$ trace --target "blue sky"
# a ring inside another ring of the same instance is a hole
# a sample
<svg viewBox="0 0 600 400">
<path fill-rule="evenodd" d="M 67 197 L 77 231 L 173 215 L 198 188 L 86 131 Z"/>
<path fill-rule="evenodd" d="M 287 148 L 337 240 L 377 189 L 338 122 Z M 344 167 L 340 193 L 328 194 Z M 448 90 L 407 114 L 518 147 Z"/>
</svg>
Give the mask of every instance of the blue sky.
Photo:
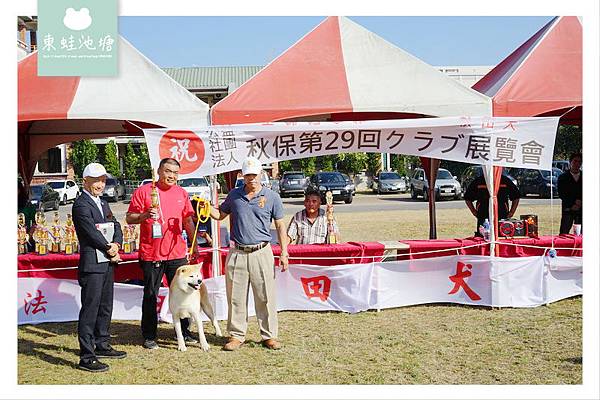
<svg viewBox="0 0 600 400">
<path fill-rule="evenodd" d="M 292 45 L 322 21 L 325 17 L 119 17 L 119 32 L 146 56 L 161 67 L 265 65 Z M 350 17 L 352 20 L 431 65 L 496 65 L 549 21 L 553 16 L 541 17 L 442 17 Z"/>
</svg>

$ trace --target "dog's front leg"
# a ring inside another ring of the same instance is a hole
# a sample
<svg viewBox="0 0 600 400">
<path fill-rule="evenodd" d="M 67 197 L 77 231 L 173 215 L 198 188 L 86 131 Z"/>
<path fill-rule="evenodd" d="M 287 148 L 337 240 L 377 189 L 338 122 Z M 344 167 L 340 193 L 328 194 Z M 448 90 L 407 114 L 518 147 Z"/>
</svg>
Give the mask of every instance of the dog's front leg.
<svg viewBox="0 0 600 400">
<path fill-rule="evenodd" d="M 203 351 L 208 351 L 210 347 L 206 339 L 203 328 L 203 323 L 199 312 L 192 315 L 198 329 L 198 333 L 199 337 L 200 345 Z"/>
<path fill-rule="evenodd" d="M 177 338 L 178 346 L 178 350 L 183 352 L 187 350 L 183 336 L 180 318 L 173 316 L 174 325 Z"/>
</svg>

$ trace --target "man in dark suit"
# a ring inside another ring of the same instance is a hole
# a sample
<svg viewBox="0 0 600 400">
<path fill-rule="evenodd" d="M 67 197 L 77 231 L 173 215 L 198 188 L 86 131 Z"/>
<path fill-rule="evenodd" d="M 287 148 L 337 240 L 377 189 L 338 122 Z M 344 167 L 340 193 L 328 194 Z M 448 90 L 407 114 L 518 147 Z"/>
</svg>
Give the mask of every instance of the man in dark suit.
<svg viewBox="0 0 600 400">
<path fill-rule="evenodd" d="M 113 349 L 110 344 L 109 330 L 113 308 L 114 265 L 121 260 L 118 252 L 123 239 L 120 224 L 114 217 L 107 203 L 100 199 L 106 184 L 106 170 L 100 163 L 91 163 L 85 167 L 83 174 L 83 192 L 75 201 L 72 209 L 73 221 L 79 241 L 80 249 L 80 258 L 78 272 L 78 281 L 81 288 L 81 307 L 78 324 L 78 338 L 80 346 L 80 357 L 79 368 L 93 372 L 103 372 L 109 369 L 108 365 L 98 361 L 98 358 L 126 358 L 126 352 Z M 96 224 L 113 223 L 115 235 L 107 240 Z"/>
</svg>

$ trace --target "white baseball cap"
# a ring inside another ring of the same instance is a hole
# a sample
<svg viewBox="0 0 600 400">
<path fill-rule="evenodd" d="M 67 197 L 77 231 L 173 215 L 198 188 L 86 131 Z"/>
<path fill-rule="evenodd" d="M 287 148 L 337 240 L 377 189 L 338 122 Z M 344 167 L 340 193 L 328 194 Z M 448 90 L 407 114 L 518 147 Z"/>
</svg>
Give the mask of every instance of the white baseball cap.
<svg viewBox="0 0 600 400">
<path fill-rule="evenodd" d="M 254 174 L 259 175 L 262 170 L 262 166 L 261 161 L 254 157 L 249 157 L 244 160 L 244 161 L 242 165 L 242 173 L 243 175 Z"/>
<path fill-rule="evenodd" d="M 83 172 L 83 177 L 94 177 L 94 178 L 102 176 L 107 174 L 105 167 L 102 164 L 98 163 L 89 163 L 85 168 Z"/>
</svg>

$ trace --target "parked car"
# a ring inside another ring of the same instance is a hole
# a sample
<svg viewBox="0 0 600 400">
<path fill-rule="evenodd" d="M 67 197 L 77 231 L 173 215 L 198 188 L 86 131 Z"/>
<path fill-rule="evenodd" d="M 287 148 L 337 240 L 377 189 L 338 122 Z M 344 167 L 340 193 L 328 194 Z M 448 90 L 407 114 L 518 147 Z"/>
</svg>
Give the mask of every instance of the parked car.
<svg viewBox="0 0 600 400">
<path fill-rule="evenodd" d="M 148 183 L 152 183 L 152 179 L 145 179 L 143 180 L 142 180 L 138 187 L 140 187 Z"/>
<path fill-rule="evenodd" d="M 549 198 L 552 191 L 553 197 L 558 197 L 557 183 L 558 177 L 564 172 L 557 168 L 553 168 L 551 172 L 546 170 L 522 169 L 514 170 L 515 175 L 521 195 L 523 197 L 529 194 L 536 194 L 543 198 Z"/>
<path fill-rule="evenodd" d="M 279 187 L 280 195 L 283 198 L 293 196 L 303 196 L 305 190 L 308 186 L 308 180 L 305 174 L 301 171 L 287 171 L 282 174 Z"/>
<path fill-rule="evenodd" d="M 552 162 L 552 166 L 553 168 L 557 168 L 563 172 L 569 170 L 570 166 L 570 162 L 567 160 L 556 160 Z"/>
<path fill-rule="evenodd" d="M 270 179 L 271 186 L 271 190 L 272 190 L 277 193 L 280 193 L 280 181 L 276 179 Z"/>
<path fill-rule="evenodd" d="M 448 170 L 439 168 L 437 178 L 435 184 L 435 195 L 436 200 L 444 198 L 449 198 L 460 199 L 462 195 L 461 185 L 458 181 L 456 177 L 451 174 Z M 423 168 L 416 168 L 411 182 L 411 198 L 416 200 L 418 196 L 423 196 L 424 201 L 428 201 L 428 183 Z"/>
<path fill-rule="evenodd" d="M 103 193 L 101 197 L 106 198 L 112 200 L 116 202 L 120 199 L 125 199 L 126 190 L 125 186 L 122 181 L 116 178 L 109 176 L 106 181 L 106 185 Z"/>
<path fill-rule="evenodd" d="M 204 199 L 211 200 L 211 191 L 209 183 L 206 177 L 199 177 L 197 178 L 185 178 L 178 181 L 178 185 L 182 187 L 188 194 L 190 198 L 196 195 Z"/>
<path fill-rule="evenodd" d="M 351 191 L 353 196 L 355 196 L 356 192 L 356 188 L 354 184 L 350 178 L 347 174 L 341 173 L 344 178 L 345 179 L 350 191 Z"/>
<path fill-rule="evenodd" d="M 59 193 L 59 198 L 62 204 L 66 204 L 70 201 L 74 201 L 80 194 L 80 190 L 78 186 L 74 181 L 70 180 L 52 180 L 47 182 L 50 187 Z"/>
<path fill-rule="evenodd" d="M 378 194 L 387 193 L 397 193 L 399 192 L 406 193 L 406 182 L 398 173 L 394 172 L 389 172 L 383 171 L 373 177 L 372 190 Z"/>
<path fill-rule="evenodd" d="M 270 178 L 268 174 L 265 170 L 262 170 L 261 173 L 261 182 L 262 186 L 266 187 L 270 189 L 272 188 L 271 182 Z"/>
<path fill-rule="evenodd" d="M 30 200 L 32 205 L 39 209 L 43 211 L 50 210 L 58 210 L 60 202 L 60 194 L 47 184 L 43 184 L 39 185 L 30 185 Z"/>
<path fill-rule="evenodd" d="M 352 203 L 353 198 L 352 191 L 352 187 L 340 172 L 321 172 L 311 175 L 309 185 L 320 192 L 322 204 L 326 202 L 325 195 L 328 190 L 332 192 L 334 201 L 343 201 L 347 204 Z"/>
<path fill-rule="evenodd" d="M 261 173 L 261 185 L 270 189 L 272 189 L 272 185 L 271 180 L 265 170 L 264 172 L 264 169 Z M 244 186 L 244 181 L 243 176 L 239 175 L 238 174 L 234 188 L 236 188 Z"/>
</svg>

